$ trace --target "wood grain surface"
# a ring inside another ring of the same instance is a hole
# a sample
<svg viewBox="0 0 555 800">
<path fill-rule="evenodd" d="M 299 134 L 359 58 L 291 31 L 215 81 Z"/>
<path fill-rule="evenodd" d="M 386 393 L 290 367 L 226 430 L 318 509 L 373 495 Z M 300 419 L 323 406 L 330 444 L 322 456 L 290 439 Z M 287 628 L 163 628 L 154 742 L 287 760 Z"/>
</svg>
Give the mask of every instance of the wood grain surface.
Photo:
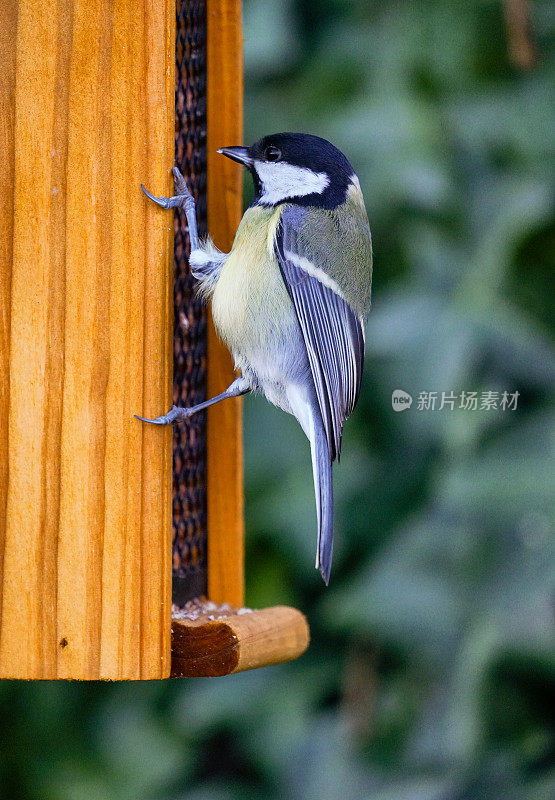
<svg viewBox="0 0 555 800">
<path fill-rule="evenodd" d="M 239 0 L 208 0 L 207 148 L 208 162 L 208 229 L 217 246 L 227 252 L 231 247 L 242 212 L 242 170 L 240 166 L 216 152 L 219 147 L 242 144 L 243 73 L 241 7 Z M 207 429 L 208 451 L 207 471 L 208 485 L 208 596 L 216 603 L 227 602 L 238 607 L 243 603 L 244 587 L 243 463 L 242 438 L 242 399 L 225 400 L 209 409 Z M 208 397 L 224 391 L 235 378 L 232 360 L 227 349 L 218 339 L 210 322 L 208 341 Z"/>
<path fill-rule="evenodd" d="M 0 13 L 0 676 L 24 678 L 160 678 L 170 674 L 170 635 L 171 431 L 142 425 L 132 414 L 153 416 L 168 408 L 171 400 L 171 249 L 173 241 L 171 219 L 142 196 L 140 181 L 157 193 L 169 193 L 174 152 L 174 0 L 64 0 L 5 0 Z"/>
<path fill-rule="evenodd" d="M 290 607 L 278 606 L 212 619 L 207 614 L 193 621 L 177 619 L 172 620 L 172 677 L 214 677 L 284 662 L 298 657 L 307 649 L 309 642 L 309 631 L 307 621 L 302 613 Z"/>
</svg>

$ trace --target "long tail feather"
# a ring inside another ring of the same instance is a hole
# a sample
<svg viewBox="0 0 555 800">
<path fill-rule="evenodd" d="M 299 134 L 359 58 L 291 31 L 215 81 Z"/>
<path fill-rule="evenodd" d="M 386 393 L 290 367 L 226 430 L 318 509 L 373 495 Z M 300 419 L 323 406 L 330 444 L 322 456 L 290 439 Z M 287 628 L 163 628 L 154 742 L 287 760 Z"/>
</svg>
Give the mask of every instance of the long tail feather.
<svg viewBox="0 0 555 800">
<path fill-rule="evenodd" d="M 328 585 L 331 570 L 333 546 L 333 499 L 332 466 L 326 434 L 319 410 L 315 409 L 311 415 L 310 440 L 318 525 L 318 542 L 316 560 L 316 566 L 320 571 L 326 585 Z"/>
</svg>

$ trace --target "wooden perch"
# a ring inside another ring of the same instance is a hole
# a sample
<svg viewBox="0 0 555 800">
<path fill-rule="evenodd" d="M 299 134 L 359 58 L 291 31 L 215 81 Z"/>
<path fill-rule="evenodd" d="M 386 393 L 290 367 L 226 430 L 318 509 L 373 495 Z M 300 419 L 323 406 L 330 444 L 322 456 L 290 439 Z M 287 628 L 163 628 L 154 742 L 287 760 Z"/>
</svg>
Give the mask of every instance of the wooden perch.
<svg viewBox="0 0 555 800">
<path fill-rule="evenodd" d="M 171 677 L 215 677 L 284 662 L 297 658 L 307 649 L 309 642 L 309 629 L 306 619 L 302 613 L 290 607 L 278 606 L 260 610 L 240 609 L 230 609 L 228 614 L 204 612 L 194 618 L 172 619 L 171 642 L 172 655 L 171 668 Z"/>
</svg>

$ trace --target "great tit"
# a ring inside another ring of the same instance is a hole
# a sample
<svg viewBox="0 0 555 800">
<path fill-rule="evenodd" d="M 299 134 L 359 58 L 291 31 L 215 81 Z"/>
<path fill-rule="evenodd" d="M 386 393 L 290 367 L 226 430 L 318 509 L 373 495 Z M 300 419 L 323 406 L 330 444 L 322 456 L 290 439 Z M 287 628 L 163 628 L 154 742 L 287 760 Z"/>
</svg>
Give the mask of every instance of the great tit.
<svg viewBox="0 0 555 800">
<path fill-rule="evenodd" d="M 199 242 L 194 201 L 178 168 L 173 169 L 176 193 L 172 198 L 155 197 L 142 187 L 148 197 L 165 208 L 181 207 L 186 211 L 191 247 L 190 264 L 201 293 L 211 301 L 213 323 L 230 350 L 240 374 L 224 393 L 190 408 L 174 407 L 166 415 L 143 421 L 164 425 L 179 421 L 221 400 L 260 390 L 270 402 L 296 417 L 310 442 L 317 512 L 318 536 L 316 563 L 327 585 L 330 577 L 333 541 L 332 463 L 340 455 L 343 424 L 355 406 L 359 393 L 364 356 L 364 325 L 371 303 L 372 249 L 369 223 L 359 182 L 347 158 L 327 140 L 309 134 L 281 133 L 264 137 L 249 147 L 224 147 L 217 151 L 247 168 L 254 181 L 254 199 L 241 220 L 230 254 L 221 253 L 209 239 Z"/>
</svg>

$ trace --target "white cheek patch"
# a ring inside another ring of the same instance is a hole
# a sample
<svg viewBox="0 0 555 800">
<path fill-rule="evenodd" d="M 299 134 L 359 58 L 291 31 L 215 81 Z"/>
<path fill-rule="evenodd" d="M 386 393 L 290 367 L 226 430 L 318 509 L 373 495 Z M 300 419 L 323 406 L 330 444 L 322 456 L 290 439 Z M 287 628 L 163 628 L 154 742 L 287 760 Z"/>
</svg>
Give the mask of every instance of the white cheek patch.
<svg viewBox="0 0 555 800">
<path fill-rule="evenodd" d="M 283 162 L 267 162 L 255 160 L 254 165 L 262 186 L 260 202 L 269 204 L 273 204 L 289 198 L 304 196 L 316 193 L 321 194 L 330 184 L 328 175 L 324 172 L 315 172 L 307 168 L 293 165 Z"/>
</svg>

